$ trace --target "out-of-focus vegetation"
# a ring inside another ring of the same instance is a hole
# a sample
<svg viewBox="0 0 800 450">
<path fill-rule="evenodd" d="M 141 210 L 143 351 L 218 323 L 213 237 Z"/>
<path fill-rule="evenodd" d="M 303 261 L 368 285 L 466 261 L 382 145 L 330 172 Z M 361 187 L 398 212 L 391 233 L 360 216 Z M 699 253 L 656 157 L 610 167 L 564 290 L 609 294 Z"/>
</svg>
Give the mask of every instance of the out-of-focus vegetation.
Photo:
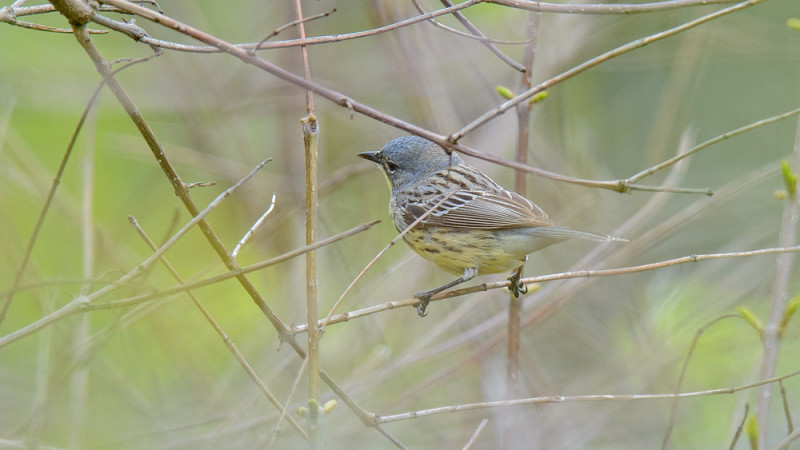
<svg viewBox="0 0 800 450">
<path fill-rule="evenodd" d="M 0 438 L 4 444 L 85 448 L 251 448 L 267 446 L 279 416 L 186 295 L 178 294 L 135 306 L 75 314 L 0 349 Z M 786 25 L 800 10 L 793 0 L 770 0 L 610 60 L 553 87 L 532 110 L 530 164 L 565 175 L 602 180 L 624 178 L 675 155 L 683 138 L 692 146 L 741 126 L 800 107 L 800 32 Z M 696 332 L 706 323 L 743 305 L 766 322 L 776 267 L 774 255 L 693 263 L 631 275 L 552 282 L 524 299 L 521 374 L 524 396 L 673 393 Z M 268 156 L 272 162 L 207 218 L 230 250 L 278 194 L 275 210 L 238 257 L 241 266 L 261 261 L 304 245 L 305 177 L 300 119 L 306 112 L 304 91 L 226 55 L 166 52 L 117 75 L 186 182 L 216 181 L 216 186 L 193 188 L 192 197 L 202 207 Z M 527 195 L 558 223 L 602 233 L 620 233 L 630 240 L 595 255 L 593 243 L 569 242 L 530 256 L 525 275 L 642 264 L 686 255 L 742 251 L 777 246 L 784 205 L 772 192 L 783 188 L 780 159 L 791 160 L 798 126 L 795 116 L 721 142 L 690 157 L 674 176 L 678 186 L 713 189 L 715 196 L 643 192 L 624 195 L 529 176 Z M 159 244 L 190 219 L 123 108 L 106 89 L 84 127 L 0 331 L 4 337 L 130 271 L 152 253 L 127 222 L 131 214 Z M 321 365 L 365 410 L 386 415 L 442 406 L 504 399 L 507 291 L 495 290 L 433 303 L 424 320 L 411 308 L 395 309 L 327 327 L 320 346 Z M 0 24 L 0 302 L 5 302 L 55 173 L 80 116 L 100 78 L 74 37 Z M 424 22 L 370 37 L 308 47 L 312 79 L 383 112 L 446 136 L 502 102 L 497 85 L 520 92 L 520 75 L 480 44 Z M 314 102 L 320 126 L 319 236 L 324 238 L 378 218 L 382 224 L 318 251 L 319 308 L 323 317 L 360 270 L 396 235 L 387 215 L 388 190 L 378 170 L 354 156 L 405 133 L 317 97 Z M 410 448 L 464 446 L 483 418 L 490 419 L 473 448 L 494 448 L 502 441 L 504 413 L 511 412 L 524 426 L 525 448 L 651 448 L 659 446 L 669 423 L 672 400 L 605 400 L 459 412 L 383 424 L 384 429 Z M 533 78 L 535 84 L 608 50 L 725 7 L 717 5 L 629 15 L 541 14 Z M 295 391 L 291 390 L 303 362 L 286 346 L 237 282 L 230 280 L 195 290 L 196 295 L 291 414 L 307 403 L 305 373 Z M 700 338 L 683 380 L 682 392 L 732 387 L 758 381 L 762 347 L 758 335 L 741 319 L 726 319 L 708 328 Z M 160 2 L 166 14 L 230 42 L 255 42 L 296 17 L 291 2 Z M 376 263 L 337 309 L 337 313 L 406 298 L 451 279 L 399 244 Z M 680 400 L 670 442 L 673 448 L 727 448 L 756 390 Z M 309 36 L 340 34 L 379 27 L 417 14 L 409 2 L 303 1 L 304 16 L 337 10 L 305 25 Z M 305 323 L 305 264 L 302 256 L 248 275 L 268 304 L 287 323 Z M 390 441 L 368 428 L 341 402 L 323 417 L 321 435 L 326 448 L 391 448 Z M 165 255 L 190 282 L 226 271 L 198 229 L 192 231 Z M 483 3 L 463 13 L 490 38 L 524 42 L 528 12 Z M 465 136 L 463 144 L 512 160 L 518 123 L 512 110 Z M 176 285 L 164 266 L 160 265 L 99 301 L 113 301 Z M 106 59 L 140 58 L 153 51 L 114 32 L 92 37 Z M 800 370 L 800 320 L 794 318 L 782 339 L 776 374 Z M 774 385 L 768 443 L 776 444 L 788 430 L 778 385 Z M 295 73 L 303 74 L 299 47 L 258 52 L 260 56 Z M 138 18 L 136 23 L 157 38 L 193 44 L 190 39 Z M 469 159 L 507 187 L 513 187 L 513 170 Z M 284 421 L 274 447 L 295 448 L 306 445 Z M 784 381 L 789 409 L 800 418 L 800 380 Z M 53 13 L 19 19 L 68 28 L 62 16 Z M 512 59 L 521 60 L 523 45 L 499 45 Z M 642 181 L 655 186 L 667 179 L 669 168 Z M 787 295 L 800 293 L 796 268 Z M 291 27 L 271 41 L 298 37 Z M 443 16 L 440 22 L 461 29 L 455 18 Z M 427 11 L 442 7 L 439 2 L 422 2 Z M 335 397 L 323 384 L 322 402 Z"/>
</svg>

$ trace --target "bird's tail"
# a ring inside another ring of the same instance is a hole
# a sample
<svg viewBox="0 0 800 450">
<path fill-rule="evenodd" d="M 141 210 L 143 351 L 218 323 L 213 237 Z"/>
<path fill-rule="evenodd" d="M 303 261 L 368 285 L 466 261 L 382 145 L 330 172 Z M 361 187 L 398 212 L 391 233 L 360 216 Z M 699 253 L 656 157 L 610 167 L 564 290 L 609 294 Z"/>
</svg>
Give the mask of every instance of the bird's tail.
<svg viewBox="0 0 800 450">
<path fill-rule="evenodd" d="M 557 226 L 551 226 L 549 227 L 538 227 L 536 230 L 537 234 L 544 236 L 551 237 L 556 239 L 561 238 L 565 239 L 570 238 L 577 238 L 595 241 L 613 241 L 626 242 L 629 240 L 614 236 L 596 234 L 572 229 L 567 227 Z"/>
</svg>

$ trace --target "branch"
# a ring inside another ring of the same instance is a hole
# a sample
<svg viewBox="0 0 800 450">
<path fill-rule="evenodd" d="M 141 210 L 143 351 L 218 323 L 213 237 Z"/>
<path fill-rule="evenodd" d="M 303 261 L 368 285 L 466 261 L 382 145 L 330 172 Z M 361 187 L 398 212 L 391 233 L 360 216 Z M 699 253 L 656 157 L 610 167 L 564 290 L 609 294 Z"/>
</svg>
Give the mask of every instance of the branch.
<svg viewBox="0 0 800 450">
<path fill-rule="evenodd" d="M 674 394 L 603 394 L 576 396 L 550 396 L 536 397 L 512 400 L 484 402 L 442 407 L 391 415 L 378 416 L 379 423 L 384 423 L 411 419 L 438 414 L 466 411 L 548 403 L 587 402 L 596 401 L 626 401 L 663 400 L 701 397 L 724 394 L 731 394 L 756 387 L 773 383 L 800 375 L 800 370 L 754 383 L 727 388 L 723 388 Z"/>
<path fill-rule="evenodd" d="M 497 156 L 481 152 L 457 143 L 453 140 L 444 136 L 394 117 L 356 101 L 342 93 L 305 79 L 254 55 L 244 49 L 176 20 L 123 0 L 105 0 L 105 3 L 111 4 L 119 8 L 180 32 L 217 48 L 245 62 L 261 69 L 285 81 L 314 92 L 338 105 L 394 127 L 428 139 L 451 151 L 456 151 L 491 162 L 559 181 L 591 187 L 602 188 L 620 192 L 628 192 L 632 190 L 642 190 L 657 191 L 665 189 L 657 186 L 623 185 L 614 181 L 596 181 L 567 176 L 526 165 L 518 162 L 506 160 Z M 710 193 L 707 189 L 676 189 L 671 192 Z M 474 4 L 477 0 L 468 0 L 452 8 Z M 525 99 L 518 96 L 519 101 L 510 105 L 513 100 L 503 104 L 509 108 Z M 749 0 L 748 4 L 754 4 L 765 0 Z M 732 12 L 718 12 L 713 18 Z M 654 38 L 640 46 L 668 36 L 664 35 L 658 39 Z M 548 86 L 562 80 L 553 79 Z M 447 12 L 457 9 L 446 8 Z M 706 20 L 711 20 L 711 16 L 706 16 Z M 578 67 L 586 66 L 588 62 Z M 738 4 L 739 9 L 744 8 Z"/>
<path fill-rule="evenodd" d="M 712 260 L 759 256 L 769 254 L 791 253 L 800 252 L 800 246 L 785 248 L 781 247 L 760 249 L 751 251 L 692 255 L 648 264 L 618 268 L 593 270 L 582 270 L 530 277 L 520 279 L 520 283 L 525 285 L 560 280 L 622 275 L 654 270 L 681 264 Z M 416 298 L 412 297 L 407 299 L 397 300 L 337 315 L 332 316 L 327 323 L 332 324 L 344 322 L 383 311 L 410 306 L 415 306 L 421 301 Z M 479 284 L 481 285 L 444 292 L 432 296 L 430 300 L 432 302 L 489 290 L 506 288 L 510 285 L 510 281 L 501 281 Z M 307 331 L 308 323 L 292 326 L 293 333 L 299 333 Z M 317 326 L 322 325 L 322 321 L 317 321 Z"/>
<path fill-rule="evenodd" d="M 561 4 L 547 3 L 530 0 L 487 0 L 488 3 L 540 12 L 575 14 L 600 15 L 607 14 L 611 15 L 644 13 L 661 11 L 680 8 L 718 4 L 734 3 L 738 0 L 674 0 L 640 4 Z"/>
</svg>

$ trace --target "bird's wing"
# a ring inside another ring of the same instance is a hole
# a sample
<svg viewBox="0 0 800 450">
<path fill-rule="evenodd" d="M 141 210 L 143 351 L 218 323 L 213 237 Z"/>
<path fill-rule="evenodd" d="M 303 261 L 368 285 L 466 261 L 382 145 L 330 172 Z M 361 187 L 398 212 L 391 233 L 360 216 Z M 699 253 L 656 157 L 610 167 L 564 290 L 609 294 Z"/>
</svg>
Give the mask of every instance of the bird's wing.
<svg viewBox="0 0 800 450">
<path fill-rule="evenodd" d="M 477 183 L 461 184 L 462 187 L 453 193 L 437 207 L 435 206 L 450 192 L 444 192 L 425 196 L 416 201 L 410 201 L 405 205 L 403 219 L 407 226 L 423 215 L 430 209 L 435 207 L 428 216 L 420 221 L 421 226 L 443 226 L 455 228 L 488 230 L 552 225 L 545 212 L 539 207 L 520 195 L 504 189 L 482 174 L 478 172 L 486 183 L 480 183 L 480 189 L 471 189 Z"/>
</svg>

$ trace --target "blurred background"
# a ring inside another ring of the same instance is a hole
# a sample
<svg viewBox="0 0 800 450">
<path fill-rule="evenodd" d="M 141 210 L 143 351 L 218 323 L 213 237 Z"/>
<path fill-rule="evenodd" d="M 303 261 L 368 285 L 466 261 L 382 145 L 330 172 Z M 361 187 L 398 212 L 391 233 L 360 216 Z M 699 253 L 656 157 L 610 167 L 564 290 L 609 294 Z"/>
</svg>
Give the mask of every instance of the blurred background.
<svg viewBox="0 0 800 450">
<path fill-rule="evenodd" d="M 0 435 L 5 445 L 90 448 L 248 448 L 268 446 L 279 416 L 186 295 L 175 295 L 134 306 L 73 315 L 0 349 Z M 719 134 L 800 107 L 800 32 L 785 25 L 800 14 L 796 1 L 770 0 L 610 60 L 549 89 L 547 99 L 532 108 L 530 165 L 566 175 L 601 180 L 625 178 Z M 766 321 L 776 267 L 774 255 L 695 263 L 631 275 L 552 282 L 525 297 L 521 349 L 522 396 L 672 393 L 697 330 L 742 304 Z M 186 182 L 217 182 L 191 191 L 201 208 L 268 156 L 272 162 L 207 218 L 230 250 L 278 195 L 274 211 L 238 256 L 243 266 L 304 246 L 305 173 L 300 119 L 305 115 L 305 91 L 226 55 L 166 52 L 117 75 Z M 637 265 L 694 254 L 742 251 L 776 246 L 784 204 L 772 194 L 783 187 L 779 160 L 792 158 L 797 119 L 792 117 L 710 146 L 673 170 L 662 171 L 641 182 L 714 189 L 714 196 L 644 192 L 622 194 L 529 176 L 526 195 L 561 225 L 629 238 L 629 243 L 566 242 L 530 256 L 524 275 Z M 107 89 L 80 135 L 0 333 L 3 337 L 132 270 L 152 253 L 127 222 L 133 215 L 156 242 L 162 242 L 190 219 L 133 124 Z M 321 366 L 366 410 L 383 415 L 505 398 L 507 290 L 494 290 L 433 303 L 424 320 L 411 308 L 396 309 L 328 327 L 321 341 Z M 0 25 L 0 288 L 5 302 L 68 141 L 100 77 L 72 35 L 41 32 Z M 452 133 L 505 100 L 495 91 L 498 84 L 520 93 L 520 75 L 477 42 L 422 22 L 383 34 L 308 47 L 312 79 L 383 112 L 442 134 Z M 377 226 L 318 251 L 319 310 L 323 317 L 362 268 L 396 235 L 388 215 L 388 189 L 380 171 L 354 154 L 377 149 L 403 132 L 316 97 L 319 126 L 319 237 L 324 238 L 379 218 Z M 544 404 L 444 414 L 384 424 L 385 429 L 409 448 L 460 448 L 487 418 L 474 448 L 494 448 L 502 441 L 504 413 L 524 424 L 524 448 L 651 448 L 659 446 L 668 427 L 672 402 L 665 400 Z M 534 85 L 611 49 L 723 8 L 718 5 L 630 15 L 541 14 L 533 75 Z M 291 396 L 302 361 L 287 347 L 238 283 L 230 280 L 194 291 L 260 376 L 292 413 L 307 402 L 305 375 Z M 733 387 L 758 380 L 762 348 L 758 334 L 741 319 L 726 319 L 710 327 L 700 338 L 683 382 L 682 391 Z M 229 42 L 255 42 L 295 17 L 293 2 L 166 2 L 159 3 L 166 14 Z M 344 299 L 337 313 L 402 299 L 452 279 L 401 244 L 390 249 Z M 727 448 L 756 390 L 679 401 L 670 443 L 673 448 Z M 305 25 L 310 37 L 373 29 L 417 14 L 410 1 L 303 1 L 304 16 L 337 10 Z M 271 308 L 288 324 L 305 323 L 305 264 L 302 256 L 248 275 Z M 392 448 L 390 441 L 366 426 L 341 402 L 322 422 L 322 440 L 328 448 Z M 165 255 L 187 281 L 224 273 L 225 267 L 196 228 Z M 492 39 L 525 42 L 529 12 L 481 3 L 463 14 Z M 518 120 L 512 110 L 463 137 L 467 146 L 513 160 Z M 98 301 L 113 301 L 174 286 L 175 280 L 161 265 Z M 92 36 L 106 60 L 150 56 L 150 48 L 114 33 Z M 777 375 L 800 369 L 800 323 L 793 321 L 782 340 Z M 260 51 L 259 56 L 292 72 L 303 74 L 299 48 Z M 776 444 L 788 430 L 779 391 L 774 386 L 769 443 Z M 513 188 L 513 170 L 466 158 L 508 188 Z M 188 38 L 138 18 L 136 23 L 157 38 L 196 45 Z M 295 431 L 284 422 L 274 448 L 305 446 Z M 800 416 L 800 380 L 783 382 L 794 418 Z M 64 18 L 53 13 L 18 19 L 67 28 Z M 510 57 L 521 62 L 524 45 L 498 45 Z M 298 37 L 291 27 L 271 41 Z M 453 17 L 441 16 L 440 22 L 463 30 Z M 796 269 L 788 294 L 800 291 Z M 439 2 L 423 1 L 426 11 L 442 8 Z M 470 282 L 503 281 L 504 274 Z M 323 385 L 323 401 L 336 397 Z"/>
</svg>

